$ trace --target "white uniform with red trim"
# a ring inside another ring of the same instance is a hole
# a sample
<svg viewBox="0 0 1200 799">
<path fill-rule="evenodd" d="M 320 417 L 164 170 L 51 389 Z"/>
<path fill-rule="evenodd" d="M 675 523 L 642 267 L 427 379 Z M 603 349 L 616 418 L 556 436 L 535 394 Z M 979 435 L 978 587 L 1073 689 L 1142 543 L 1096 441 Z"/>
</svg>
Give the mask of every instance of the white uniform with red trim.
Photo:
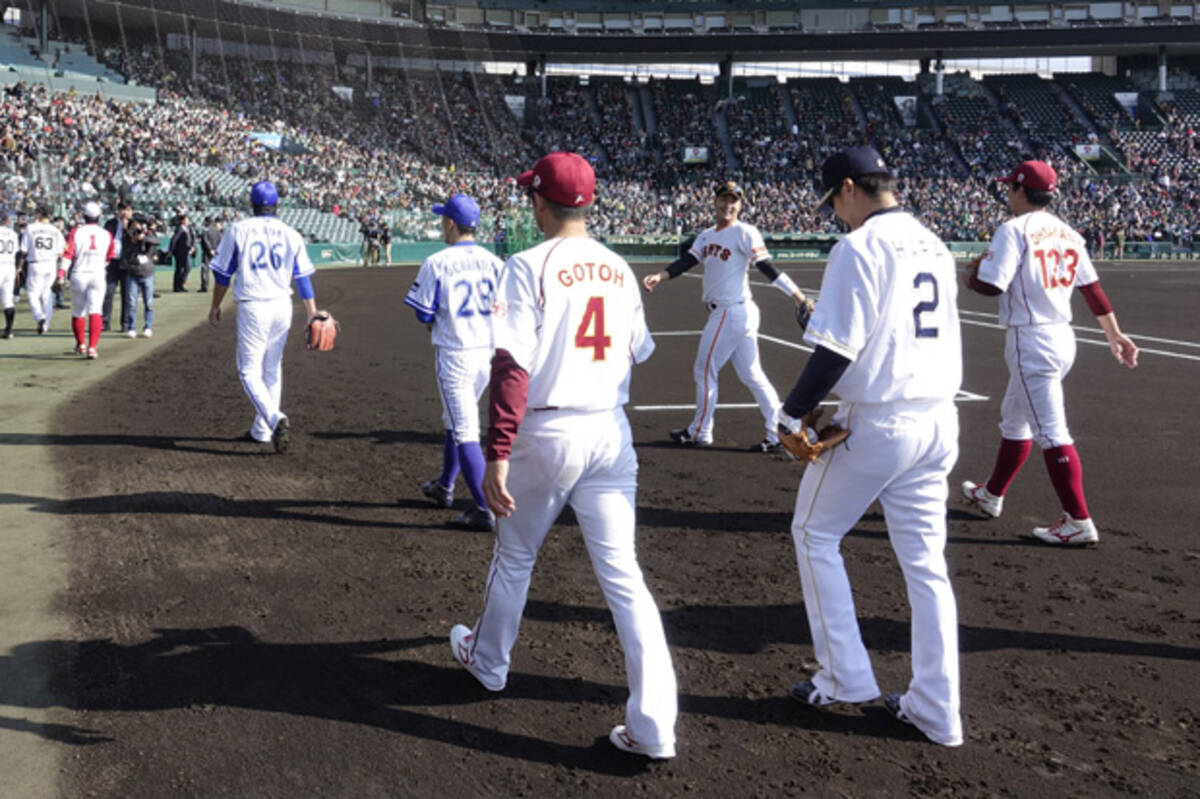
<svg viewBox="0 0 1200 799">
<path fill-rule="evenodd" d="M 998 228 L 980 266 L 977 279 L 1001 289 L 999 321 L 1006 327 L 1005 357 L 1011 375 L 1003 402 L 1000 429 L 1005 440 L 1034 440 L 1044 449 L 1073 444 L 1066 419 L 1062 381 L 1072 367 L 1076 352 L 1076 340 L 1072 328 L 1071 296 L 1073 288 L 1096 283 L 1098 276 L 1088 254 L 1083 237 L 1055 215 L 1038 209 L 1007 221 Z"/>
<path fill-rule="evenodd" d="M 12 228 L 5 226 L 0 226 L 0 308 L 9 309 L 14 307 L 16 265 L 16 257 L 19 247 L 19 236 Z"/>
<path fill-rule="evenodd" d="M 60 230 L 51 223 L 36 221 L 28 225 L 23 235 L 20 250 L 26 254 L 26 292 L 32 313 L 36 321 L 45 323 L 45 328 L 49 327 L 54 308 L 52 296 L 52 287 L 66 242 Z"/>
<path fill-rule="evenodd" d="M 77 317 L 88 315 L 101 314 L 106 287 L 105 275 L 107 263 L 115 257 L 115 246 L 113 237 L 106 229 L 95 223 L 88 223 L 75 228 L 68 236 L 63 260 L 69 264 L 71 289 L 72 317 Z"/>
<path fill-rule="evenodd" d="M 425 259 L 405 299 L 406 305 L 434 317 L 431 339 L 436 349 L 436 371 L 443 408 L 443 424 L 458 444 L 480 440 L 478 401 L 489 382 L 492 347 L 491 316 L 499 270 L 504 263 L 491 252 L 472 241 L 463 241 L 450 246 Z"/>
<path fill-rule="evenodd" d="M 504 687 L 537 553 L 549 529 L 567 503 L 573 508 L 625 654 L 630 693 L 625 713 L 628 732 L 636 741 L 656 749 L 674 749 L 677 706 L 675 677 L 658 610 L 645 582 L 635 552 L 637 460 L 625 411 L 632 364 L 647 360 L 655 347 L 645 322 L 638 280 L 621 257 L 589 237 L 555 238 L 510 258 L 501 274 L 493 329 L 495 348 L 506 350 L 529 375 L 527 410 L 512 448 L 507 487 L 517 507 L 510 517 L 497 519 L 497 543 L 489 572 L 483 610 L 474 627 L 471 651 L 466 654 L 483 684 L 495 691 Z"/>
<path fill-rule="evenodd" d="M 832 392 L 841 400 L 833 420 L 852 432 L 845 443 L 825 453 L 804 471 L 791 524 L 814 649 L 820 668 L 812 681 L 825 697 L 846 702 L 868 701 L 880 694 L 859 630 L 848 577 L 840 552 L 840 541 L 878 497 L 883 508 L 889 536 L 905 577 L 912 614 L 912 681 L 900 701 L 905 714 L 931 739 L 947 745 L 961 744 L 956 604 L 945 561 L 947 477 L 958 456 L 958 416 L 953 400 L 961 383 L 961 344 L 954 259 L 939 238 L 906 212 L 899 209 L 874 214 L 833 248 L 824 275 L 819 299 L 804 339 L 851 360 Z"/>
<path fill-rule="evenodd" d="M 748 271 L 750 266 L 770 257 L 760 233 L 754 226 L 738 221 L 719 229 L 715 227 L 708 228 L 698 235 L 689 251 L 703 266 L 703 300 L 711 312 L 703 331 L 693 371 L 696 388 L 696 413 L 687 429 L 691 437 L 702 444 L 713 441 L 714 414 L 718 398 L 718 375 L 725 362 L 732 361 L 739 379 L 750 389 L 763 414 L 767 441 L 778 442 L 777 418 L 780 402 L 777 393 L 761 368 L 757 339 L 761 312 L 751 296 Z"/>
</svg>

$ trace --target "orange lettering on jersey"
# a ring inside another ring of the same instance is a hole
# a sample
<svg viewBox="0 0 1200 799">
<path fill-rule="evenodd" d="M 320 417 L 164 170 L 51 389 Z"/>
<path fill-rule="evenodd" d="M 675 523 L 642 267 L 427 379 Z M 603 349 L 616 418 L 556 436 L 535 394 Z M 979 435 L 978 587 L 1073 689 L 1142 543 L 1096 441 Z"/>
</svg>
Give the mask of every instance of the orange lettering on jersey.
<svg viewBox="0 0 1200 799">
<path fill-rule="evenodd" d="M 590 282 L 611 283 L 618 286 L 624 286 L 624 272 L 603 263 L 586 262 L 573 264 L 569 269 L 563 268 L 556 274 L 559 281 L 564 287 L 571 287 L 577 283 Z"/>
</svg>

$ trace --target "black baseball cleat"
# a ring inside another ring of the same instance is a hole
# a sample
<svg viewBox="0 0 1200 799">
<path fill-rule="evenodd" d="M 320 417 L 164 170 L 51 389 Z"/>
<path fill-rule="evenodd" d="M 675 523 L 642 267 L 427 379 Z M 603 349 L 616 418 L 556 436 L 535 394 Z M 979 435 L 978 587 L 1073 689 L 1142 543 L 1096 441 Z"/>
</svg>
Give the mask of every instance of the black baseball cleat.
<svg viewBox="0 0 1200 799">
<path fill-rule="evenodd" d="M 767 453 L 779 452 L 782 448 L 782 444 L 777 440 L 773 442 L 765 438 L 760 442 L 752 446 L 748 449 L 752 452 Z"/>
<path fill-rule="evenodd" d="M 669 436 L 672 441 L 681 445 L 688 446 L 712 446 L 712 440 L 705 441 L 695 438 L 690 432 L 688 428 L 683 428 L 670 431 Z"/>
<path fill-rule="evenodd" d="M 812 707 L 823 707 L 835 703 L 835 699 L 826 696 L 816 687 L 814 682 L 810 679 L 793 685 L 789 690 L 789 696 L 796 701 Z"/>
<path fill-rule="evenodd" d="M 37 335 L 43 335 L 46 329 L 46 324 L 44 320 L 37 320 Z"/>
<path fill-rule="evenodd" d="M 447 488 L 434 479 L 425 482 L 421 484 L 421 490 L 423 495 L 428 498 L 441 507 L 450 508 L 453 504 L 453 493 L 451 488 Z"/>
<path fill-rule="evenodd" d="M 282 454 L 286 453 L 289 449 L 291 444 L 290 435 L 290 424 L 287 417 L 283 417 L 278 422 L 272 435 L 272 442 L 277 453 Z"/>
<path fill-rule="evenodd" d="M 489 532 L 495 529 L 495 515 L 487 508 L 474 508 L 459 515 L 453 520 L 454 524 L 470 530 L 482 532 Z"/>
</svg>

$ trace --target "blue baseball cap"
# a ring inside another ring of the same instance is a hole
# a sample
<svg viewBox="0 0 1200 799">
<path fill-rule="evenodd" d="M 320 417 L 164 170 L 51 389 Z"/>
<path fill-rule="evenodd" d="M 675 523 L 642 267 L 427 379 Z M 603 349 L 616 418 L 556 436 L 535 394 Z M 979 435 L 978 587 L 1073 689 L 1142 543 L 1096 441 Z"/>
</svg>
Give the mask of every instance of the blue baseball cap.
<svg viewBox="0 0 1200 799">
<path fill-rule="evenodd" d="M 457 193 L 449 198 L 444 204 L 435 204 L 432 208 L 432 213 L 447 217 L 463 228 L 477 228 L 481 213 L 479 207 L 471 197 L 463 193 Z"/>
<path fill-rule="evenodd" d="M 257 206 L 272 207 L 278 205 L 278 193 L 273 183 L 266 181 L 260 181 L 252 186 L 250 194 L 250 201 L 252 205 Z"/>
<path fill-rule="evenodd" d="M 891 174 L 881 155 L 872 146 L 858 146 L 841 151 L 827 158 L 822 166 L 822 180 L 824 193 L 817 205 L 817 210 L 829 204 L 833 196 L 842 185 L 846 178 L 854 179 L 869 174 Z"/>
</svg>

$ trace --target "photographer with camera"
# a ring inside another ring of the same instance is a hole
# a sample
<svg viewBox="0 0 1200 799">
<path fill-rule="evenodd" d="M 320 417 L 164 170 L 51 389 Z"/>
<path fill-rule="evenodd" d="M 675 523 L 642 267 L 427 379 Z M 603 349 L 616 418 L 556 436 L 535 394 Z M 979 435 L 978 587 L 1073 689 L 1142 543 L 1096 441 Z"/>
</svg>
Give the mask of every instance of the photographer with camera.
<svg viewBox="0 0 1200 799">
<path fill-rule="evenodd" d="M 131 203 L 126 199 L 120 199 L 117 204 L 117 215 L 106 222 L 104 227 L 114 238 L 114 257 L 107 265 L 105 274 L 106 288 L 102 308 L 102 329 L 106 331 L 110 329 L 114 293 L 119 289 L 121 298 L 119 319 L 123 326 L 130 312 L 129 296 L 125 285 L 126 253 L 132 253 L 131 241 L 128 228 L 133 212 Z M 124 325 L 120 330 L 125 333 Z"/>
<path fill-rule="evenodd" d="M 137 303 L 140 294 L 143 305 L 143 337 L 152 338 L 154 286 L 156 263 L 155 258 L 160 242 L 151 219 L 143 214 L 132 214 L 126 230 L 128 241 L 127 258 L 125 258 L 123 294 L 128 303 L 123 318 L 124 329 L 129 338 L 137 338 Z"/>
</svg>

